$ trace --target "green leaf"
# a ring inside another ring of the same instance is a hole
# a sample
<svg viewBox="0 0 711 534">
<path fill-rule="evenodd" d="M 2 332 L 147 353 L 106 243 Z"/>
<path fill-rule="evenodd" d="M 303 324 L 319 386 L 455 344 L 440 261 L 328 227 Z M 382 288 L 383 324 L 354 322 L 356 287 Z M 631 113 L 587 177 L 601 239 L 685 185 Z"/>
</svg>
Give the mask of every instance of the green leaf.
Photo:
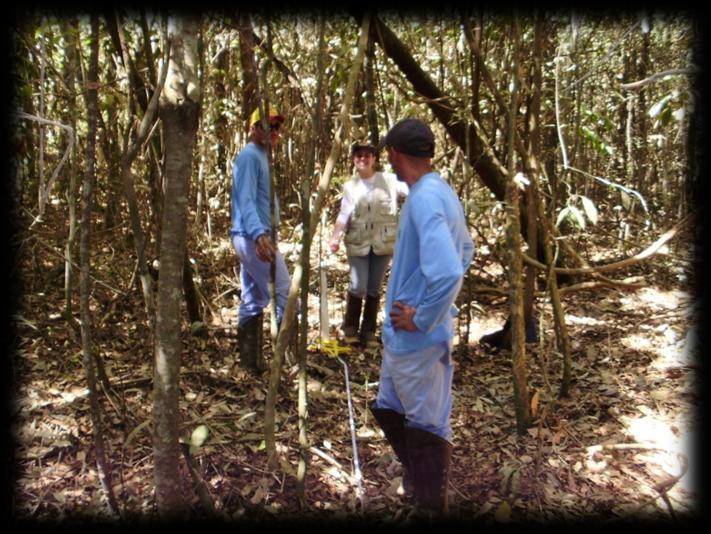
<svg viewBox="0 0 711 534">
<path fill-rule="evenodd" d="M 194 454 L 203 444 L 207 438 L 209 434 L 209 428 L 205 425 L 200 425 L 193 430 L 190 441 L 190 455 Z"/>
<path fill-rule="evenodd" d="M 207 329 L 206 325 L 204 323 L 200 321 L 196 321 L 191 324 L 191 334 L 193 335 L 197 335 L 205 332 Z"/>
<path fill-rule="evenodd" d="M 654 118 L 662 112 L 666 107 L 668 102 L 672 99 L 673 95 L 669 94 L 663 98 L 651 107 L 649 111 L 649 117 Z"/>
<path fill-rule="evenodd" d="M 672 112 L 670 107 L 666 106 L 661 113 L 659 117 L 659 121 L 662 126 L 662 127 L 666 127 L 671 122 L 672 116 Z"/>
<path fill-rule="evenodd" d="M 596 225 L 598 220 L 598 212 L 593 202 L 587 197 L 581 195 L 580 198 L 581 198 L 584 210 L 587 217 L 592 223 L 594 225 Z"/>
<path fill-rule="evenodd" d="M 556 226 L 558 226 L 567 218 L 569 219 L 581 229 L 585 229 L 585 220 L 581 212 L 576 207 L 572 205 L 562 209 L 557 218 L 556 222 Z"/>
<path fill-rule="evenodd" d="M 556 223 L 556 227 L 560 225 L 564 219 L 568 216 L 570 207 L 566 207 L 561 210 L 557 218 Z"/>
<path fill-rule="evenodd" d="M 625 210 L 629 210 L 631 205 L 631 197 L 624 191 L 620 190 L 620 193 L 623 206 Z"/>
<path fill-rule="evenodd" d="M 586 225 L 585 220 L 581 211 L 574 206 L 570 206 L 570 216 L 581 229 L 585 229 Z"/>
</svg>

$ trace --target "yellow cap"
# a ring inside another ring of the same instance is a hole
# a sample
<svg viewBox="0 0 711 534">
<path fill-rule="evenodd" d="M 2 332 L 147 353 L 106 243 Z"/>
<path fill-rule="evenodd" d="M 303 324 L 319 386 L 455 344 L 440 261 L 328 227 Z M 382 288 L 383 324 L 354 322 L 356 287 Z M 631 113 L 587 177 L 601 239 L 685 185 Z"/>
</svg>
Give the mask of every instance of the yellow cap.
<svg viewBox="0 0 711 534">
<path fill-rule="evenodd" d="M 283 115 L 279 114 L 274 106 L 270 106 L 269 121 L 277 121 L 283 123 L 285 119 Z M 258 106 L 251 115 L 250 120 L 250 126 L 260 122 L 261 118 L 260 108 Z"/>
</svg>

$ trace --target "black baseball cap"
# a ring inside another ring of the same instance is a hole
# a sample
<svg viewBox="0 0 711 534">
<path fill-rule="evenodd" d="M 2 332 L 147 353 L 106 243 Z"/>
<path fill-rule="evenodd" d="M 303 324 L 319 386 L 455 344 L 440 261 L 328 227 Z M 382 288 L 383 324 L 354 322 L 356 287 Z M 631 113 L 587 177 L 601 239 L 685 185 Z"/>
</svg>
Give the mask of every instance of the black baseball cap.
<svg viewBox="0 0 711 534">
<path fill-rule="evenodd" d="M 377 154 L 376 147 L 371 143 L 367 141 L 356 141 L 351 146 L 351 155 L 354 155 L 357 150 L 368 150 L 375 155 Z"/>
<path fill-rule="evenodd" d="M 434 156 L 434 149 L 435 145 L 434 136 L 429 126 L 420 120 L 412 118 L 406 118 L 393 125 L 386 135 L 379 143 L 377 148 L 378 152 L 386 146 L 390 146 L 398 151 L 408 155 L 417 157 L 430 158 Z"/>
</svg>

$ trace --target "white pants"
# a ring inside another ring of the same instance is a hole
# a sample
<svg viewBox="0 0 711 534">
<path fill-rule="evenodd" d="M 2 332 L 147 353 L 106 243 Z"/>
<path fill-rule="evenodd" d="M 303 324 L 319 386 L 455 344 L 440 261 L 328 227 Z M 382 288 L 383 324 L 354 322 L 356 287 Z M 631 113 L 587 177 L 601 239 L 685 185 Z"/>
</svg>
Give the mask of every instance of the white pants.
<svg viewBox="0 0 711 534">
<path fill-rule="evenodd" d="M 375 404 L 376 408 L 389 409 L 405 415 L 406 425 L 432 433 L 450 442 L 452 441 L 452 432 L 450 422 L 452 399 L 451 389 L 453 376 L 452 351 L 452 340 L 425 348 L 419 351 L 403 354 L 394 354 L 384 347 L 378 392 Z"/>
</svg>

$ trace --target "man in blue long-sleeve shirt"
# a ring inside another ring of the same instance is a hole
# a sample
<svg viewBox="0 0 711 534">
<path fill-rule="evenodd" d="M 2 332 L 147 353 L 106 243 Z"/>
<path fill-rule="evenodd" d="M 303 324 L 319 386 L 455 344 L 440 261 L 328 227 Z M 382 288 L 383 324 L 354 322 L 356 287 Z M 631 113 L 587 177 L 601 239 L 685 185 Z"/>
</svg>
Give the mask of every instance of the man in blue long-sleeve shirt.
<svg viewBox="0 0 711 534">
<path fill-rule="evenodd" d="M 448 473 L 452 452 L 452 433 L 449 419 L 451 411 L 453 317 L 457 314 L 454 302 L 474 253 L 474 248 L 459 199 L 446 182 L 432 169 L 431 160 L 434 153 L 434 138 L 429 127 L 418 119 L 404 119 L 393 126 L 381 142 L 379 148 L 387 147 L 388 158 L 399 179 L 407 183 L 411 191 L 402 209 L 386 298 L 386 316 L 383 329 L 384 350 L 377 398 L 370 408 L 404 467 L 403 483 L 406 491 L 413 491 L 418 510 L 438 514 L 446 514 Z"/>
<path fill-rule="evenodd" d="M 265 368 L 261 354 L 263 326 L 263 310 L 269 302 L 270 296 L 268 288 L 271 263 L 275 262 L 275 286 L 277 298 L 277 322 L 281 319 L 287 298 L 290 280 L 284 259 L 271 238 L 271 224 L 270 201 L 271 187 L 267 151 L 279 141 L 279 129 L 285 118 L 274 109 L 270 109 L 267 132 L 263 129 L 260 112 L 258 107 L 252 114 L 250 120 L 250 141 L 240 152 L 234 161 L 231 197 L 231 214 L 232 224 L 230 235 L 235 250 L 240 260 L 241 299 L 238 323 L 238 339 L 241 365 L 250 369 L 259 371 Z"/>
</svg>

